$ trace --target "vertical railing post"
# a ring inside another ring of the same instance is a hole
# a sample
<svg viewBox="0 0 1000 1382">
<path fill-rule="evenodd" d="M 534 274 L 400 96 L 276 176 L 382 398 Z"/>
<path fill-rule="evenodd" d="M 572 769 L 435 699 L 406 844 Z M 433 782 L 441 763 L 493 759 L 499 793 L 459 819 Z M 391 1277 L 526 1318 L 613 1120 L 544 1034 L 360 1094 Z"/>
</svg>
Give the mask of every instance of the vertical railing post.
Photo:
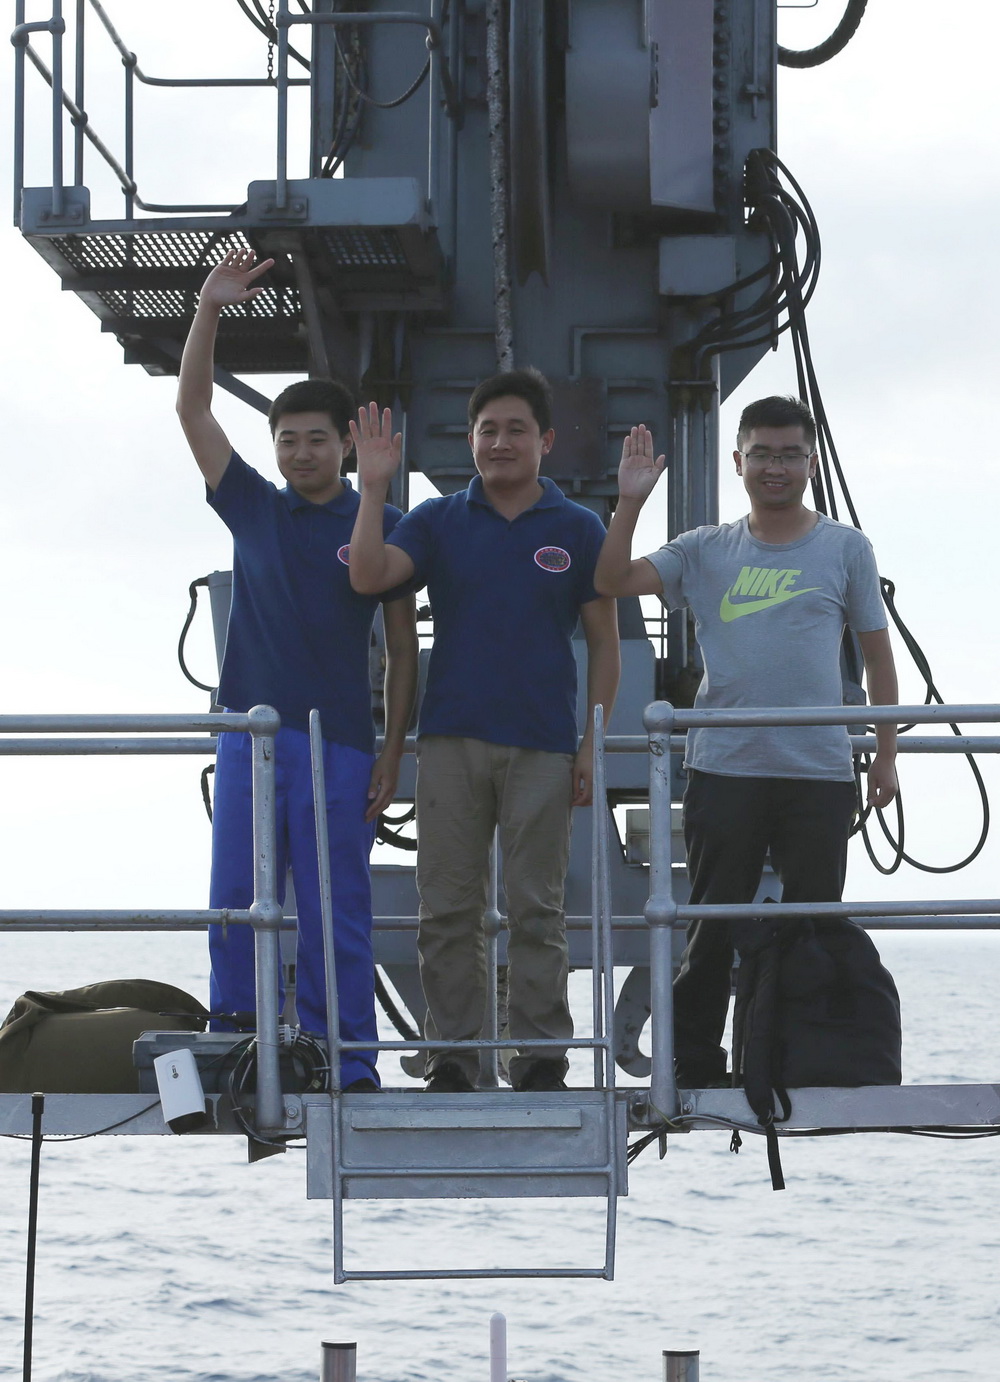
<svg viewBox="0 0 1000 1382">
<path fill-rule="evenodd" d="M 136 55 L 131 52 L 128 58 L 123 58 L 123 65 L 125 69 L 124 107 L 125 170 L 128 185 L 125 191 L 125 211 L 127 219 L 131 219 L 134 214 L 136 180 L 134 164 L 134 102 Z"/>
<path fill-rule="evenodd" d="M 327 1015 L 327 1029 L 331 1093 L 341 1089 L 341 1044 L 330 865 L 322 731 L 319 710 L 312 709 L 309 716 L 310 750 L 323 942 Z"/>
<path fill-rule="evenodd" d="M 53 0 L 53 14 L 52 37 L 53 44 L 52 63 L 52 112 L 53 130 L 52 153 L 52 216 L 57 219 L 62 216 L 64 208 L 63 163 L 63 126 L 62 115 L 63 87 L 63 37 L 65 26 L 62 14 L 62 0 Z"/>
<path fill-rule="evenodd" d="M 275 736 L 280 725 L 280 717 L 272 707 L 256 706 L 248 714 L 252 745 L 254 879 L 254 900 L 250 910 L 254 930 L 256 987 L 256 1125 L 261 1130 L 279 1130 L 284 1124 L 282 1093 L 280 1082 L 278 1037 L 279 935 L 283 912 L 279 904 L 276 868 L 276 819 Z"/>
<path fill-rule="evenodd" d="M 591 911 L 592 995 L 595 1088 L 603 1088 L 609 1083 L 613 1085 L 610 1069 L 612 1058 L 610 1050 L 605 1051 L 599 1042 L 606 1042 L 612 1027 L 611 1014 L 613 1010 L 613 982 L 610 988 L 610 1009 L 608 980 L 611 975 L 610 934 L 610 891 L 605 748 L 603 705 L 595 706 L 593 731 L 592 864 Z"/>
<path fill-rule="evenodd" d="M 673 929 L 678 914 L 672 888 L 670 739 L 674 720 L 674 707 L 667 702 L 658 700 L 644 711 L 644 724 L 649 733 L 650 761 L 650 821 L 649 825 L 650 893 L 644 914 L 650 929 L 651 1051 L 652 1064 L 650 1097 L 653 1111 L 668 1119 L 677 1113 L 677 1090 L 674 1070 L 672 969 Z"/>
<path fill-rule="evenodd" d="M 77 108 L 81 113 L 85 113 L 85 30 L 86 0 L 77 0 L 75 26 L 75 91 L 74 100 Z M 74 139 L 74 166 L 73 183 L 74 187 L 81 187 L 84 183 L 84 161 L 85 129 L 83 120 L 75 122 Z"/>
<path fill-rule="evenodd" d="M 593 738 L 592 809 L 593 816 L 592 933 L 593 1017 L 595 1088 L 603 1089 L 605 1096 L 606 1150 L 608 1174 L 604 1277 L 613 1280 L 616 1246 L 617 1204 L 619 1189 L 614 1058 L 613 1043 L 614 1024 L 613 945 L 610 873 L 609 807 L 607 799 L 604 714 L 603 705 L 599 704 L 594 709 Z"/>
<path fill-rule="evenodd" d="M 489 888 L 487 906 L 483 920 L 486 972 L 486 990 L 485 1019 L 481 1039 L 495 1041 L 499 1039 L 498 1005 L 498 942 L 502 919 L 498 904 L 499 898 L 499 850 L 497 836 L 495 831 L 489 861 Z M 480 1065 L 480 1084 L 485 1088 L 497 1088 L 499 1083 L 499 1051 L 495 1047 L 479 1053 Z"/>
<path fill-rule="evenodd" d="M 20 226 L 21 200 L 24 178 L 24 135 L 25 129 L 24 88 L 26 39 L 15 44 L 14 101 L 13 197 L 13 219 L 15 226 Z M 25 0 L 16 0 L 15 23 L 19 30 L 25 22 Z"/>
<path fill-rule="evenodd" d="M 287 145 L 288 123 L 288 69 L 289 27 L 288 0 L 280 0 L 277 18 L 278 44 L 277 93 L 277 133 L 275 210 L 279 211 L 287 206 Z"/>
</svg>

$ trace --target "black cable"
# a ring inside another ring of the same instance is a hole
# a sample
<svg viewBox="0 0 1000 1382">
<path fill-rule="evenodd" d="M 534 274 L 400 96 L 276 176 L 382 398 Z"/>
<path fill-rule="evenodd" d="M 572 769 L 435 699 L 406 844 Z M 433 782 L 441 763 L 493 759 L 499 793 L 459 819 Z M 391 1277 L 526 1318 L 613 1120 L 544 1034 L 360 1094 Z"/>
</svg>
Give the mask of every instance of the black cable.
<svg viewBox="0 0 1000 1382">
<path fill-rule="evenodd" d="M 233 1049 L 239 1052 L 228 1078 L 228 1091 L 234 1117 L 245 1134 L 255 1141 L 284 1148 L 288 1145 L 287 1138 L 264 1138 L 250 1121 L 249 1108 L 243 1103 L 252 1077 L 256 1076 L 257 1064 L 256 1049 L 257 1039 L 255 1035 Z M 290 1057 L 301 1090 L 311 1092 L 324 1092 L 329 1090 L 330 1067 L 327 1053 L 321 1042 L 309 1033 L 296 1030 L 291 1043 L 283 1048 Z"/>
<path fill-rule="evenodd" d="M 215 763 L 209 763 L 203 770 L 200 776 L 200 784 L 203 803 L 210 823 L 213 823 L 213 806 L 208 784 L 208 779 L 215 771 Z"/>
<path fill-rule="evenodd" d="M 182 628 L 178 643 L 177 654 L 180 667 L 185 677 L 196 687 L 212 694 L 216 688 L 205 684 L 200 681 L 191 673 L 186 664 L 184 653 L 186 638 L 197 608 L 197 593 L 199 587 L 207 587 L 209 583 L 209 577 L 204 577 L 192 581 L 188 589 L 190 602 L 188 612 Z"/>
<path fill-rule="evenodd" d="M 392 828 L 412 822 L 416 816 L 415 804 L 404 813 L 395 817 L 390 817 L 387 813 L 383 813 L 379 816 L 376 827 L 376 841 L 411 853 L 417 849 L 417 839 L 403 835 L 400 831 Z"/>
<path fill-rule="evenodd" d="M 930 1126 L 908 1125 L 893 1125 L 859 1128 L 823 1128 L 801 1129 L 785 1128 L 775 1125 L 774 1130 L 779 1139 L 857 1135 L 868 1133 L 884 1133 L 966 1141 L 1000 1136 L 1000 1128 L 967 1128 L 951 1125 Z M 708 1124 L 746 1134 L 765 1135 L 767 1130 L 761 1126 L 711 1115 L 699 1115 L 686 1118 L 680 1117 L 666 1122 L 629 1144 L 626 1155 L 628 1164 L 632 1164 L 645 1149 L 665 1135 L 688 1133 L 696 1126 Z"/>
<path fill-rule="evenodd" d="M 417 92 L 430 71 L 430 55 L 417 76 L 410 85 L 400 96 L 388 101 L 380 101 L 358 85 L 341 50 L 339 39 L 335 32 L 334 39 L 337 52 L 348 84 L 359 100 L 378 109 L 389 110 L 401 106 Z"/>
<path fill-rule="evenodd" d="M 847 45 L 853 37 L 865 12 L 867 0 L 848 0 L 845 12 L 836 28 L 824 42 L 808 50 L 790 50 L 778 45 L 777 50 L 777 61 L 779 65 L 799 69 L 811 68 L 822 64 L 839 54 Z"/>
<path fill-rule="evenodd" d="M 809 405 L 816 422 L 819 464 L 811 486 L 817 510 L 839 520 L 838 492 L 854 527 L 863 528 L 845 476 L 822 397 L 811 353 L 805 310 L 817 283 L 822 253 L 817 222 L 804 192 L 788 168 L 771 150 L 759 149 L 748 154 L 745 182 L 750 224 L 767 232 L 771 242 L 769 285 L 746 309 L 720 314 L 692 341 L 694 377 L 700 377 L 705 360 L 711 355 L 752 344 L 775 344 L 779 335 L 788 330 L 792 343 L 799 396 Z M 894 873 L 904 861 L 924 872 L 947 873 L 958 871 L 976 858 L 985 845 L 990 825 L 989 801 L 981 773 L 972 754 L 966 754 L 982 805 L 982 828 L 974 849 L 956 864 L 940 866 L 922 864 L 904 850 L 902 800 L 896 795 L 897 832 L 894 837 L 880 809 L 875 808 L 878 824 L 895 855 L 888 866 L 877 861 L 868 828 L 870 808 L 862 808 L 857 826 L 873 865 L 882 873 Z M 882 577 L 881 590 L 887 610 L 926 686 L 925 704 L 943 703 L 925 655 L 895 609 L 893 583 Z M 803 251 L 800 264 L 796 245 L 801 234 Z M 954 735 L 961 736 L 960 726 L 950 725 Z M 901 726 L 901 734 L 913 726 Z"/>
<path fill-rule="evenodd" d="M 375 968 L 375 993 L 383 1010 L 399 1035 L 406 1041 L 416 1041 L 420 1040 L 420 1034 L 408 1023 L 400 1012 L 389 993 L 379 968 Z"/>
</svg>

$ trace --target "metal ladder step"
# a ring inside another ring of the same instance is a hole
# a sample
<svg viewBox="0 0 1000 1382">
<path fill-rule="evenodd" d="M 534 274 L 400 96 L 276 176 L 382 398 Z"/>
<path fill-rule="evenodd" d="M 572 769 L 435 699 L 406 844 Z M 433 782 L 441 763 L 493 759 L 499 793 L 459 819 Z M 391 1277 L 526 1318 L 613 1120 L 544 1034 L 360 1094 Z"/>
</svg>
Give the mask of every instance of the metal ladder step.
<svg viewBox="0 0 1000 1382">
<path fill-rule="evenodd" d="M 627 1194 L 626 1143 L 626 1105 L 606 1090 L 571 1090 L 564 1093 L 525 1093 L 500 1090 L 458 1094 L 431 1094 L 421 1091 L 384 1091 L 377 1095 L 307 1095 L 303 1097 L 307 1134 L 307 1197 L 316 1199 L 335 1198 L 334 1176 L 340 1175 L 345 1199 L 567 1197 L 607 1197 L 614 1177 L 621 1195 Z"/>
</svg>

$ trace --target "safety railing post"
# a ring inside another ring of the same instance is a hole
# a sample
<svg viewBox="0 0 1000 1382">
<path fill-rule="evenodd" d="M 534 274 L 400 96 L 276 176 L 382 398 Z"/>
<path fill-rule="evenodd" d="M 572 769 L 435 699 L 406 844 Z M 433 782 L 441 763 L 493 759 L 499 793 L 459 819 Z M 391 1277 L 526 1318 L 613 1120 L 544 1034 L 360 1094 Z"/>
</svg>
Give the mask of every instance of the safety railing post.
<svg viewBox="0 0 1000 1382">
<path fill-rule="evenodd" d="M 277 18 L 278 53 L 277 74 L 277 133 L 275 210 L 279 211 L 287 206 L 287 150 L 288 128 L 288 82 L 289 26 L 288 0 L 280 0 Z"/>
<path fill-rule="evenodd" d="M 650 768 L 650 819 L 649 823 L 650 893 L 644 912 L 650 931 L 651 1043 L 651 1076 L 650 1099 L 654 1112 L 669 1118 L 677 1112 L 677 1093 L 674 1066 L 672 967 L 673 929 L 678 914 L 672 890 L 670 737 L 674 721 L 674 707 L 667 702 L 658 700 L 644 711 L 644 725 L 649 732 Z"/>
<path fill-rule="evenodd" d="M 593 816 L 592 935 L 593 1020 L 595 1087 L 605 1092 L 605 1146 L 607 1161 L 607 1202 L 604 1279 L 613 1279 L 616 1247 L 617 1201 L 619 1190 L 613 1031 L 614 1001 L 612 915 L 610 880 L 609 806 L 607 798 L 604 711 L 600 703 L 594 709 L 593 738 L 592 809 Z"/>
<path fill-rule="evenodd" d="M 62 216 L 64 207 L 63 134 L 62 111 L 63 89 L 63 36 L 65 25 L 62 14 L 62 0 L 53 0 L 52 40 L 53 44 L 52 63 L 52 120 L 53 124 L 52 155 L 52 215 L 56 220 Z"/>
<path fill-rule="evenodd" d="M 75 76 L 74 101 L 78 111 L 85 112 L 85 34 L 86 0 L 76 0 L 75 35 Z M 81 187 L 84 182 L 84 150 L 85 140 L 84 123 L 82 119 L 74 118 L 74 162 L 73 187 Z"/>
<path fill-rule="evenodd" d="M 603 1051 L 600 1041 L 606 1038 L 612 1026 L 613 998 L 612 1009 L 608 1007 L 607 981 L 609 976 L 610 906 L 610 880 L 609 876 L 605 744 L 603 707 L 599 705 L 594 710 L 593 737 L 591 887 L 592 1014 L 595 1043 L 593 1054 L 595 1087 L 602 1088 L 613 1082 L 608 1069 L 611 1059 L 610 1051 Z"/>
<path fill-rule="evenodd" d="M 21 197 L 24 178 L 24 141 L 25 125 L 24 90 L 26 35 L 24 41 L 15 43 L 14 102 L 13 196 L 13 219 L 15 226 L 20 225 Z M 15 14 L 15 33 L 20 33 L 25 22 L 25 0 L 17 0 Z"/>
<path fill-rule="evenodd" d="M 484 1029 L 481 1034 L 483 1039 L 496 1042 L 499 1038 L 498 1003 L 498 942 L 503 919 L 499 907 L 499 851 L 497 835 L 495 831 L 489 858 L 489 887 L 487 905 L 483 921 L 486 969 L 486 996 Z M 498 1050 L 494 1048 L 480 1052 L 480 1084 L 486 1088 L 497 1088 L 499 1084 Z"/>
<path fill-rule="evenodd" d="M 309 718 L 310 751 L 323 943 L 327 1013 L 327 1032 L 330 1068 L 330 1088 L 333 1093 L 341 1088 L 341 1071 L 340 1030 L 329 848 L 326 806 L 325 778 L 322 731 L 319 710 L 312 709 Z"/>
<path fill-rule="evenodd" d="M 134 213 L 135 199 L 134 137 L 134 95 L 136 59 L 135 54 L 129 54 L 128 58 L 122 58 L 125 71 L 124 110 L 125 167 L 127 183 L 124 189 L 126 216 L 130 220 Z"/>
<path fill-rule="evenodd" d="M 256 986 L 256 1125 L 260 1131 L 281 1129 L 284 1123 L 282 1094 L 280 1082 L 278 1035 L 279 932 L 282 920 L 282 909 L 278 902 L 278 884 L 276 869 L 275 738 L 280 723 L 278 713 L 270 707 L 256 706 L 247 714 L 252 746 L 254 881 L 254 900 L 249 913 L 254 929 Z"/>
</svg>

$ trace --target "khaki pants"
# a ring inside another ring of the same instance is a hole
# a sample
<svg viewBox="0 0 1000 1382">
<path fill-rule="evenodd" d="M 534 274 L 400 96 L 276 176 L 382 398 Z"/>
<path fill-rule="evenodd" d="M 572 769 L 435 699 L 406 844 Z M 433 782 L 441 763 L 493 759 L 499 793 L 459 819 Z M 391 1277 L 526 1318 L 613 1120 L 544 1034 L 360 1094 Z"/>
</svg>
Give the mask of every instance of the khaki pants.
<svg viewBox="0 0 1000 1382">
<path fill-rule="evenodd" d="M 425 1032 L 427 1039 L 464 1041 L 479 1037 L 485 1018 L 486 974 L 483 920 L 488 898 L 489 852 L 494 830 L 498 826 L 508 913 L 508 1023 L 511 1036 L 519 1040 L 518 1054 L 510 1063 L 514 1081 L 532 1059 L 566 1060 L 558 1048 L 531 1050 L 530 1037 L 567 1039 L 574 1033 L 567 997 L 568 956 L 563 909 L 564 884 L 568 865 L 573 755 L 499 746 L 473 738 L 426 736 L 419 740 L 416 796 L 418 839 L 416 879 L 420 900 L 419 954 L 421 978 L 428 1011 Z M 474 1084 L 478 1075 L 478 1053 L 458 1051 L 430 1055 L 428 1069 L 446 1059 L 456 1061 Z"/>
</svg>

